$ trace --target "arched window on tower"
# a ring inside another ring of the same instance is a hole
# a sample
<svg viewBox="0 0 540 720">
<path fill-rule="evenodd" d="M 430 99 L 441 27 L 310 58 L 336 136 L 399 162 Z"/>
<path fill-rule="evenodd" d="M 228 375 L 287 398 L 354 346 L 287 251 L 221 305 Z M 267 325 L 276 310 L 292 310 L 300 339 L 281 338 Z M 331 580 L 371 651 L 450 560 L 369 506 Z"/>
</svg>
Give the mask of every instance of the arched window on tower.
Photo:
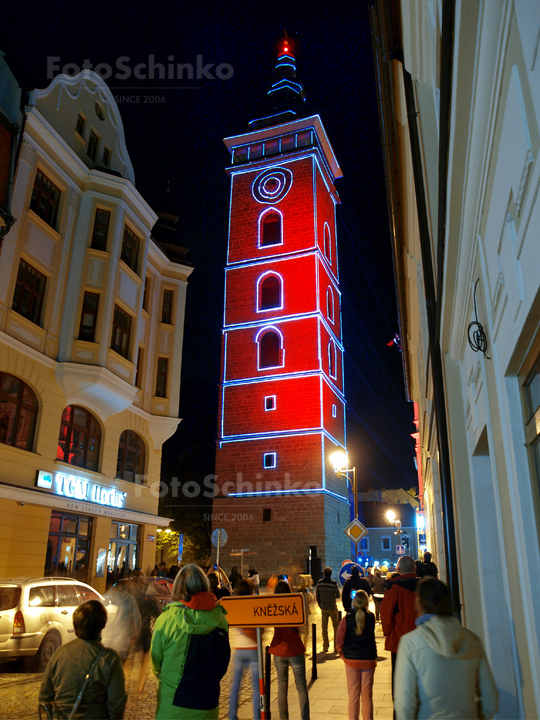
<svg viewBox="0 0 540 720">
<path fill-rule="evenodd" d="M 331 245 L 331 235 L 329 225 L 325 221 L 324 228 L 324 254 L 330 263 L 332 262 Z"/>
<path fill-rule="evenodd" d="M 271 274 L 265 276 L 259 280 L 258 301 L 258 310 L 260 311 L 272 309 L 278 309 L 283 306 L 282 299 L 282 281 L 280 277 L 276 275 Z"/>
<path fill-rule="evenodd" d="M 328 347 L 328 353 L 329 373 L 330 377 L 337 379 L 336 358 L 336 347 L 334 341 L 330 340 Z"/>
<path fill-rule="evenodd" d="M 258 368 L 261 369 L 279 367 L 283 366 L 283 356 L 282 337 L 276 330 L 272 329 L 263 330 L 258 334 L 256 339 L 258 344 Z"/>
<path fill-rule="evenodd" d="M 326 295 L 327 311 L 327 317 L 331 323 L 334 323 L 334 296 L 332 288 L 328 286 Z"/>
<path fill-rule="evenodd" d="M 262 247 L 270 246 L 282 243 L 282 216 L 278 211 L 274 210 L 268 211 L 261 217 L 259 229 L 259 245 Z"/>
</svg>

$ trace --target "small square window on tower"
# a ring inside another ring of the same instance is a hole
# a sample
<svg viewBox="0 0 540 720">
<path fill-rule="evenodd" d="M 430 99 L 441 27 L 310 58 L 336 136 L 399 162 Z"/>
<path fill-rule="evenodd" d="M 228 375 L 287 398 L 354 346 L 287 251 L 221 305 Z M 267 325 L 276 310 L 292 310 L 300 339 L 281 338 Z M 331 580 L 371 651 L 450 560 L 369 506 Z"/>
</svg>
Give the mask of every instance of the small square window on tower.
<svg viewBox="0 0 540 720">
<path fill-rule="evenodd" d="M 277 452 L 272 452 L 270 453 L 263 453 L 263 468 L 267 469 L 277 468 Z"/>
<path fill-rule="evenodd" d="M 337 408 L 336 404 L 332 404 L 332 416 L 333 418 L 337 417 Z"/>
<path fill-rule="evenodd" d="M 277 396 L 274 395 L 270 396 L 265 396 L 264 401 L 264 403 L 265 411 L 269 411 L 277 409 L 276 408 L 276 397 Z"/>
<path fill-rule="evenodd" d="M 262 521 L 265 522 L 270 522 L 272 518 L 272 509 L 268 508 L 263 508 L 263 512 Z"/>
</svg>

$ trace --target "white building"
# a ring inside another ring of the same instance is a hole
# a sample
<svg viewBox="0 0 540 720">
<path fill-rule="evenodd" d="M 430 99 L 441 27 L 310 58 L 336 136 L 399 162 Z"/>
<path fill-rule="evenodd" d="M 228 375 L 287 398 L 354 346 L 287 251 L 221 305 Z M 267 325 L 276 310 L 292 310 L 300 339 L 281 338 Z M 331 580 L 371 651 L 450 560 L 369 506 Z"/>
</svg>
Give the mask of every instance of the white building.
<svg viewBox="0 0 540 720">
<path fill-rule="evenodd" d="M 406 385 L 410 398 L 418 404 L 427 544 L 461 608 L 463 622 L 483 638 L 500 692 L 499 718 L 539 718 L 540 714 L 540 235 L 540 162 L 540 3 L 524 0 L 450 0 L 388 2 L 380 0 L 372 5 L 372 21 Z"/>
<path fill-rule="evenodd" d="M 68 573 L 104 590 L 107 570 L 117 574 L 137 566 L 149 571 L 154 566 L 156 529 L 170 521 L 157 515 L 162 444 L 177 428 L 186 287 L 191 267 L 169 259 L 150 235 L 158 217 L 136 190 L 132 166 L 126 149 L 121 118 L 111 92 L 97 74 L 85 70 L 78 77 L 57 76 L 47 89 L 32 92 L 26 118 L 12 201 L 12 214 L 18 219 L 4 240 L 0 257 L 0 567 L 0 577 Z"/>
</svg>

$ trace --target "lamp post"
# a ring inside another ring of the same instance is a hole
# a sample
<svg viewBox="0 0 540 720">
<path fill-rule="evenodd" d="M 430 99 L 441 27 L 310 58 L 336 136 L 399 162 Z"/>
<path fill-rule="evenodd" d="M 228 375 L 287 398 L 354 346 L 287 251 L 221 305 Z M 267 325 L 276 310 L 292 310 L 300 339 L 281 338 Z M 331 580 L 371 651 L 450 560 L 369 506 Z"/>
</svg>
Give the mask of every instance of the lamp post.
<svg viewBox="0 0 540 720">
<path fill-rule="evenodd" d="M 401 545 L 401 535 L 403 531 L 401 527 L 401 521 L 391 509 L 386 514 L 388 521 L 396 526 L 397 530 L 393 533 L 398 536 L 398 545 L 402 546 Z"/>
<path fill-rule="evenodd" d="M 354 520 L 358 518 L 357 482 L 356 467 L 348 468 L 348 457 L 347 452 L 337 451 L 330 456 L 330 461 L 333 462 L 335 474 L 340 477 L 346 477 L 352 486 Z M 358 551 L 357 544 L 355 541 L 355 553 L 354 562 L 358 562 Z M 352 474 L 352 483 L 349 475 L 350 471 Z"/>
</svg>

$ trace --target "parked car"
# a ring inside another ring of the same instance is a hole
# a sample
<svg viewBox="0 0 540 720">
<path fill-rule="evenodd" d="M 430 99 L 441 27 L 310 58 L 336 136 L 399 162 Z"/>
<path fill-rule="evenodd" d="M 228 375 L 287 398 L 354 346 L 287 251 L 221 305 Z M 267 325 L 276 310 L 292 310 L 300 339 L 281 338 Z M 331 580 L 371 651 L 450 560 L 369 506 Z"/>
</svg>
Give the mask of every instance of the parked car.
<svg viewBox="0 0 540 720">
<path fill-rule="evenodd" d="M 35 656 L 42 666 L 46 665 L 56 649 L 75 638 L 72 617 L 74 611 L 81 604 L 89 600 L 97 600 L 108 606 L 107 601 L 91 586 L 71 578 L 61 577 L 44 577 L 29 579 L 0 579 L 0 660 L 16 657 Z"/>
</svg>

